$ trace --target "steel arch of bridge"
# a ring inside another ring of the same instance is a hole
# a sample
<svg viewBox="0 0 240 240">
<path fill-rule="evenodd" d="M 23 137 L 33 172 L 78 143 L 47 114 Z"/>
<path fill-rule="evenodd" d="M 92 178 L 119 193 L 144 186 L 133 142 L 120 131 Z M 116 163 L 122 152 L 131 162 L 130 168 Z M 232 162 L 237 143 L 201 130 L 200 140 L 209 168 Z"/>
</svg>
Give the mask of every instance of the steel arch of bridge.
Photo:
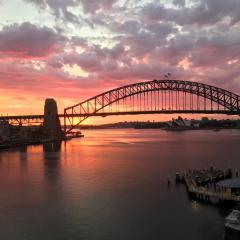
<svg viewBox="0 0 240 240">
<path fill-rule="evenodd" d="M 240 96 L 229 91 L 213 86 L 197 82 L 178 80 L 154 80 L 152 81 L 142 82 L 124 86 L 107 91 L 75 105 L 64 109 L 64 124 L 65 132 L 70 132 L 75 127 L 91 116 L 100 116 L 132 114 L 142 114 L 165 113 L 203 113 L 210 114 L 214 113 L 234 115 L 240 115 Z M 207 108 L 200 110 L 185 106 L 185 108 L 172 110 L 170 109 L 153 110 L 149 111 L 145 109 L 138 111 L 104 111 L 106 107 L 132 96 L 149 92 L 153 92 L 166 91 L 179 93 L 180 92 L 186 93 L 207 99 L 212 103 L 216 103 L 218 106 L 218 110 L 208 109 Z M 78 117 L 78 122 L 74 124 L 74 118 Z M 223 109 L 219 110 L 219 106 L 223 106 Z M 67 122 L 69 123 L 68 128 L 67 130 Z"/>
</svg>

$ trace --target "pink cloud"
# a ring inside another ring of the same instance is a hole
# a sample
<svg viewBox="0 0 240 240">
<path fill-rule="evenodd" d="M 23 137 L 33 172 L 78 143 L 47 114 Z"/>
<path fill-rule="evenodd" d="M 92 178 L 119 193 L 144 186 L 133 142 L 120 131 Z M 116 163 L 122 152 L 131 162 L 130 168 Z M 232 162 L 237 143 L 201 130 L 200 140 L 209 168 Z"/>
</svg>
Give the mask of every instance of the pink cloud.
<svg viewBox="0 0 240 240">
<path fill-rule="evenodd" d="M 60 35 L 53 30 L 47 27 L 39 27 L 28 22 L 20 24 L 13 24 L 8 26 L 4 26 L 0 33 L 0 52 L 2 56 L 21 58 L 25 58 L 46 57 L 51 54 L 60 50 L 60 46 L 62 46 L 66 38 Z"/>
</svg>

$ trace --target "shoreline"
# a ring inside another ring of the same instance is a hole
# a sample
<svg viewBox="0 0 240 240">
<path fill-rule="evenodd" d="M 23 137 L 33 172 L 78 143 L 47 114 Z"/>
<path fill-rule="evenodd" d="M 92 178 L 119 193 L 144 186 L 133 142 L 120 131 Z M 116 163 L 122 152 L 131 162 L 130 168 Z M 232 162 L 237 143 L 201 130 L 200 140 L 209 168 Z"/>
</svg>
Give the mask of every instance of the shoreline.
<svg viewBox="0 0 240 240">
<path fill-rule="evenodd" d="M 64 141 L 70 140 L 72 138 L 68 138 L 64 137 L 65 138 L 53 139 L 42 139 L 22 141 L 11 142 L 0 144 L 0 151 L 3 150 L 14 148 L 21 147 L 29 146 L 34 145 L 39 145 L 47 143 L 59 142 Z"/>
</svg>

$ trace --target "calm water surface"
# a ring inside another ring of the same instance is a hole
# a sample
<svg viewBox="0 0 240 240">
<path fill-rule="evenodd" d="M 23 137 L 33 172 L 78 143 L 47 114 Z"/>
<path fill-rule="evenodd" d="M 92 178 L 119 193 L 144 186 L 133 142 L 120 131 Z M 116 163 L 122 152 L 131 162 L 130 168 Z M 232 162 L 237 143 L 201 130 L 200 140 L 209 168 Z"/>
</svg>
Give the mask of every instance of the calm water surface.
<svg viewBox="0 0 240 240">
<path fill-rule="evenodd" d="M 84 131 L 85 138 L 72 140 L 66 143 L 58 144 L 50 144 L 0 151 L 0 239 L 7 240 L 40 240 L 44 239 L 57 240 L 76 239 L 85 240 L 122 240 L 161 239 L 172 240 L 176 239 L 215 240 L 222 239 L 224 228 L 224 218 L 229 210 L 195 202 L 188 199 L 184 186 L 176 186 L 172 183 L 169 189 L 167 185 L 167 176 L 174 177 L 175 172 L 192 168 L 208 167 L 212 164 L 217 167 L 222 168 L 232 167 L 240 169 L 240 130 L 224 130 L 219 132 L 209 131 L 168 132 L 160 130 L 127 130 L 92 130 Z"/>
</svg>

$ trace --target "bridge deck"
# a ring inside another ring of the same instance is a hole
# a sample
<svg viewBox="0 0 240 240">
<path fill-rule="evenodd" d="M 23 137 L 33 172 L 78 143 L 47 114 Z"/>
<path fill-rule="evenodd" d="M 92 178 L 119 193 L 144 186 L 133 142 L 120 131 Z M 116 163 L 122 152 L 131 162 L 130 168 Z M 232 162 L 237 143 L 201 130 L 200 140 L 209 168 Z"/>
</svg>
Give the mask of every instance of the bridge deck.
<svg viewBox="0 0 240 240">
<path fill-rule="evenodd" d="M 152 114 L 217 114 L 236 115 L 240 115 L 240 112 L 225 110 L 149 110 L 147 111 L 138 111 L 108 112 L 99 112 L 93 113 L 69 114 L 63 115 L 65 114 L 58 114 L 59 118 L 70 117 L 77 117 L 96 116 L 101 116 L 101 117 L 117 115 L 131 115 Z M 0 116 L 0 121 L 7 120 L 5 121 L 12 120 L 23 120 L 30 119 L 28 120 L 37 119 L 43 119 L 45 115 L 14 115 L 10 116 Z"/>
</svg>

